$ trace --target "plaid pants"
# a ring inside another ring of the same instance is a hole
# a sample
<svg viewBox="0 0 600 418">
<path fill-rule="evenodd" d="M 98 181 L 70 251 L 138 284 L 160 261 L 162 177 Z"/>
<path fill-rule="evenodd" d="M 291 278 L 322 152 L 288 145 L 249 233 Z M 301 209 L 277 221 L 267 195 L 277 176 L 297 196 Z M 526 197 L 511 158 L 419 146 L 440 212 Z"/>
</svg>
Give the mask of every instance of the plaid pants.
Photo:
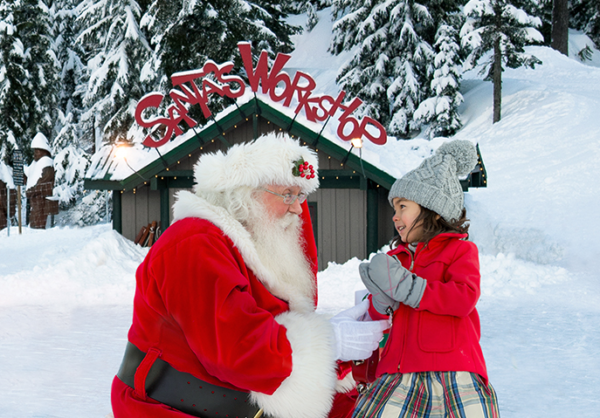
<svg viewBox="0 0 600 418">
<path fill-rule="evenodd" d="M 352 417 L 357 418 L 495 418 L 500 418 L 496 394 L 491 384 L 486 385 L 479 375 L 467 372 L 421 372 L 419 373 L 393 374 L 384 374 L 371 385 L 367 391 L 359 396 Z"/>
</svg>

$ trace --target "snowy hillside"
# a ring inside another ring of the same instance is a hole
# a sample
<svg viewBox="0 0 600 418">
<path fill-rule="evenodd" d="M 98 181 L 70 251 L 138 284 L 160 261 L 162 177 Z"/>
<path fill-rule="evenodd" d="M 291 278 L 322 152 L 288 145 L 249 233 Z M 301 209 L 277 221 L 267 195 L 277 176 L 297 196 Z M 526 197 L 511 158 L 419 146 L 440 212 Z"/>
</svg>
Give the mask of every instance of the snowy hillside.
<svg viewBox="0 0 600 418">
<path fill-rule="evenodd" d="M 583 64 L 547 48 L 535 47 L 528 50 L 544 62 L 534 70 L 509 70 L 504 73 L 503 109 L 501 122 L 492 125 L 492 87 L 474 72 L 467 74 L 463 87 L 465 102 L 461 108 L 465 126 L 455 137 L 479 142 L 489 178 L 488 187 L 469 191 L 465 201 L 472 221 L 471 238 L 481 249 L 482 295 L 478 306 L 482 324 L 482 345 L 489 369 L 490 380 L 497 390 L 503 418 L 528 418 L 597 417 L 600 409 L 600 359 L 598 355 L 600 307 L 600 244 L 594 239 L 600 232 L 600 224 L 595 217 L 600 201 L 600 110 L 600 54 L 595 50 L 592 63 Z M 110 413 L 110 383 L 119 366 L 130 322 L 135 269 L 147 252 L 113 232 L 108 224 L 85 228 L 56 228 L 46 231 L 24 230 L 21 236 L 15 227 L 0 232 L 0 418 L 103 418 Z M 356 269 L 361 260 L 353 259 L 342 265 L 331 264 L 319 276 L 319 311 L 330 315 L 354 304 L 354 291 L 362 288 Z M 315 67 L 319 74 L 309 70 L 320 87 L 336 77 L 328 68 L 338 68 L 343 57 L 328 57 L 322 50 L 328 21 L 322 18 L 316 30 L 295 40 L 299 46 L 293 57 L 296 68 Z M 415 140 L 413 147 L 404 146 L 401 154 L 385 156 L 391 161 L 421 158 L 442 141 Z M 308 62 L 311 45 L 321 52 Z"/>
<path fill-rule="evenodd" d="M 503 94 L 502 119 L 498 124 L 491 125 L 491 84 L 468 79 L 464 84 L 470 88 L 465 94 L 464 114 L 466 126 L 455 138 L 476 140 L 479 144 L 489 176 L 488 188 L 475 190 L 468 194 L 468 205 L 474 221 L 474 239 L 479 242 L 483 251 L 489 253 L 513 253 L 520 258 L 538 263 L 565 266 L 575 271 L 598 272 L 600 265 L 596 241 L 600 230 L 600 224 L 595 219 L 595 208 L 599 201 L 598 192 L 600 188 L 595 180 L 600 178 L 600 120 L 598 112 L 600 108 L 600 68 L 587 66 L 568 58 L 549 48 L 533 47 L 528 49 L 545 63 L 534 70 L 507 70 L 503 78 Z"/>
</svg>

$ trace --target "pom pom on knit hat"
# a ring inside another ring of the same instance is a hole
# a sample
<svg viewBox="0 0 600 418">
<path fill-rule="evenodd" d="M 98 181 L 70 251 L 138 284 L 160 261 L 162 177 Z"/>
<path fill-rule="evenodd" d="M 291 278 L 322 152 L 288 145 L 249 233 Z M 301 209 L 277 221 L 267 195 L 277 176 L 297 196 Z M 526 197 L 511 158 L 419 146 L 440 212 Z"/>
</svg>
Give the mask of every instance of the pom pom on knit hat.
<svg viewBox="0 0 600 418">
<path fill-rule="evenodd" d="M 433 211 L 449 222 L 460 218 L 464 205 L 464 198 L 459 179 L 470 173 L 477 163 L 477 152 L 475 146 L 468 140 L 455 140 L 443 144 L 437 149 L 434 155 L 424 160 L 418 168 L 407 173 L 393 184 L 388 197 L 391 205 L 394 198 L 404 198 L 415 202 Z"/>
<path fill-rule="evenodd" d="M 477 163 L 478 158 L 476 149 L 470 141 L 464 140 L 455 140 L 453 141 L 444 143 L 437 149 L 436 154 L 445 155 L 449 155 L 453 157 L 456 163 L 456 171 L 458 177 L 463 177 L 470 173 Z"/>
</svg>

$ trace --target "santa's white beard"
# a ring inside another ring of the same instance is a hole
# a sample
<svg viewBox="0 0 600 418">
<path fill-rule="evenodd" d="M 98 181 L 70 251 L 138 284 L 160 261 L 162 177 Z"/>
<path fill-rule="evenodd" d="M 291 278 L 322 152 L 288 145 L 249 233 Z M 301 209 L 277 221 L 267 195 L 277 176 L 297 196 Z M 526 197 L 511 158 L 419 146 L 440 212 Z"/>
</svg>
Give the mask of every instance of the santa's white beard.
<svg viewBox="0 0 600 418">
<path fill-rule="evenodd" d="M 286 214 L 283 218 L 275 219 L 269 215 L 262 204 L 255 202 L 250 209 L 247 227 L 253 239 L 259 257 L 264 266 L 269 270 L 278 281 L 284 283 L 288 287 L 312 300 L 315 293 L 315 285 L 310 264 L 304 255 L 303 244 L 301 237 L 301 220 L 299 216 L 291 213 Z"/>
</svg>

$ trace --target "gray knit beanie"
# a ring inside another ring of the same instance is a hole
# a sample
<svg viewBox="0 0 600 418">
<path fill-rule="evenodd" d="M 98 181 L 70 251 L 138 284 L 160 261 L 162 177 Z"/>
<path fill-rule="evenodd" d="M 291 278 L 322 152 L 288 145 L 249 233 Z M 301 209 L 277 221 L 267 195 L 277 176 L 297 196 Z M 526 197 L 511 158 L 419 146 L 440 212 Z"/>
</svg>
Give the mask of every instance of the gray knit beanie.
<svg viewBox="0 0 600 418">
<path fill-rule="evenodd" d="M 478 158 L 476 148 L 469 140 L 456 140 L 442 144 L 434 155 L 424 160 L 419 167 L 409 172 L 393 183 L 388 198 L 391 205 L 394 198 L 405 198 L 433 211 L 449 222 L 460 218 L 464 204 L 463 192 L 458 178 L 467 175 L 476 166 Z"/>
</svg>

